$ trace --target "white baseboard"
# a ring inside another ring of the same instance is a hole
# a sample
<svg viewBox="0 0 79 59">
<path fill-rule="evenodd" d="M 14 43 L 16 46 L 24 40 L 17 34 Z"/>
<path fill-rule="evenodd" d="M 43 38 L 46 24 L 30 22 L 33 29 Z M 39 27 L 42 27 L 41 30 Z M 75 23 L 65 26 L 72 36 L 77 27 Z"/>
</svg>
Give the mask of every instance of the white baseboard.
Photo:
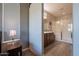
<svg viewBox="0 0 79 59">
<path fill-rule="evenodd" d="M 57 41 L 64 42 L 65 43 L 72 44 L 74 43 L 70 42 L 60 40 L 56 40 Z"/>
<path fill-rule="evenodd" d="M 31 49 L 29 48 L 26 48 L 24 49 L 21 50 L 24 51 Z"/>
</svg>

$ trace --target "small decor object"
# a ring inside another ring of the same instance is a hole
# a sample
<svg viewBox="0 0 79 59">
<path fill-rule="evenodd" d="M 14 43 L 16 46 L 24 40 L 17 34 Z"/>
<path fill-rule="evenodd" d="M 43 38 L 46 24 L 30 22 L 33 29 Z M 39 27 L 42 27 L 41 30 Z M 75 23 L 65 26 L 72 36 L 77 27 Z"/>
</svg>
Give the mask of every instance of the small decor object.
<svg viewBox="0 0 79 59">
<path fill-rule="evenodd" d="M 10 30 L 10 35 L 12 38 L 13 41 L 14 39 L 14 38 L 16 35 L 16 30 Z"/>
<path fill-rule="evenodd" d="M 49 31 L 52 31 L 52 22 L 49 22 Z"/>
<path fill-rule="evenodd" d="M 52 22 L 49 22 L 49 25 L 52 26 Z"/>
</svg>

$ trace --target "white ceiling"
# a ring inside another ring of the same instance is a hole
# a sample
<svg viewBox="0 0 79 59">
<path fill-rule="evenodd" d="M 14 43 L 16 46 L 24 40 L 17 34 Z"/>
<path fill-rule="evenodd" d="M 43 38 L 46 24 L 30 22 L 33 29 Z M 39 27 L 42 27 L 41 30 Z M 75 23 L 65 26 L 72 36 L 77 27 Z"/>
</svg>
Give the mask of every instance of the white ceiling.
<svg viewBox="0 0 79 59">
<path fill-rule="evenodd" d="M 44 10 L 54 15 L 55 16 L 59 16 L 68 15 L 72 14 L 72 4 L 70 3 L 45 3 L 44 6 Z"/>
</svg>

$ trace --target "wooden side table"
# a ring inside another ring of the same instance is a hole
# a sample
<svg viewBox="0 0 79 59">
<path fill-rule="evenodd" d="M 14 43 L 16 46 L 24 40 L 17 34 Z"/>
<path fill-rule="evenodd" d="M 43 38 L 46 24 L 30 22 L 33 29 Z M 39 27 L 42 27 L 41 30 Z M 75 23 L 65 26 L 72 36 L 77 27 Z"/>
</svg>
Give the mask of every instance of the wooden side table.
<svg viewBox="0 0 79 59">
<path fill-rule="evenodd" d="M 3 53 L 9 53 L 7 54 L 11 56 L 22 55 L 22 46 L 20 40 L 13 40 L 15 41 L 10 40 L 10 41 L 3 42 L 2 46 L 3 45 L 2 47 Z M 14 52 L 13 53 L 13 51 L 14 51 Z"/>
<path fill-rule="evenodd" d="M 20 47 L 14 47 L 8 50 L 7 52 L 9 56 L 22 56 L 22 46 L 18 46 Z"/>
</svg>

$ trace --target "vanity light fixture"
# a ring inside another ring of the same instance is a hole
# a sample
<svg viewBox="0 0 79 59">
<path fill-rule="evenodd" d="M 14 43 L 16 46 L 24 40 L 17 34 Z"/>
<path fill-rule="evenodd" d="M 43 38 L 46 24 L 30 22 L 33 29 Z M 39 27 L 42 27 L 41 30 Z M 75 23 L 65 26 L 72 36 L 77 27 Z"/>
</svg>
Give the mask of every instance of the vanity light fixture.
<svg viewBox="0 0 79 59">
<path fill-rule="evenodd" d="M 58 24 L 60 24 L 60 21 L 55 22 Z"/>
</svg>

